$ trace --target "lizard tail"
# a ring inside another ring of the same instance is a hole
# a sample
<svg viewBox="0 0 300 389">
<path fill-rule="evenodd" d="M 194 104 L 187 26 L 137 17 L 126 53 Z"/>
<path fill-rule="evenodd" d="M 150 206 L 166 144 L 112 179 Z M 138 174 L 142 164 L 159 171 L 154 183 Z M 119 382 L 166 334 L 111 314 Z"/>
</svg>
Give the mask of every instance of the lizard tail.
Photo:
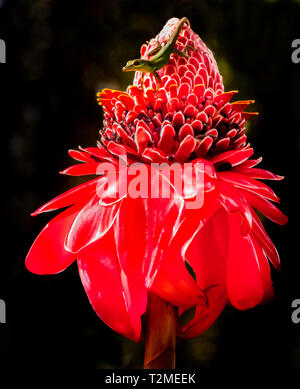
<svg viewBox="0 0 300 389">
<path fill-rule="evenodd" d="M 186 23 L 187 23 L 187 24 L 190 28 L 191 26 L 189 19 L 185 17 L 183 17 L 182 20 L 183 21 Z"/>
</svg>

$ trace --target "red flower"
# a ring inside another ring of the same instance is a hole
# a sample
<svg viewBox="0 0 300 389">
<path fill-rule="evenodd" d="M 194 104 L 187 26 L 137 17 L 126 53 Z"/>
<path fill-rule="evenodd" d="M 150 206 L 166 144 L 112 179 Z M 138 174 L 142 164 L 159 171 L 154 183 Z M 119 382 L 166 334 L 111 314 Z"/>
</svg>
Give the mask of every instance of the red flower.
<svg viewBox="0 0 300 389">
<path fill-rule="evenodd" d="M 136 341 L 141 337 L 141 317 L 147 310 L 147 297 L 150 291 L 177 307 L 179 314 L 192 307 L 196 307 L 195 315 L 187 324 L 181 325 L 178 335 L 185 337 L 198 336 L 214 322 L 228 302 L 242 310 L 253 307 L 271 298 L 273 293 L 269 262 L 278 269 L 280 265 L 278 254 L 257 215 L 255 209 L 278 224 L 285 224 L 288 218 L 272 203 L 280 201 L 273 191 L 258 179 L 280 180 L 284 178 L 256 167 L 262 159 L 252 159 L 253 150 L 247 142 L 245 123 L 254 113 L 244 112 L 251 100 L 230 102 L 236 91 L 224 92 L 223 82 L 212 53 L 190 27 L 185 26 L 178 39 L 177 47 L 180 51 L 187 45 L 195 47 L 188 59 L 172 55 L 168 64 L 158 72 L 162 80 L 159 90 L 155 93 L 157 80 L 150 74 L 146 75 L 141 89 L 141 72 L 136 72 L 134 83 L 126 92 L 106 89 L 99 93 L 99 103 L 103 106 L 105 119 L 98 147 L 69 151 L 70 156 L 82 163 L 66 168 L 62 173 L 78 176 L 95 174 L 96 178 L 62 194 L 35 211 L 33 215 L 60 208 L 68 207 L 47 224 L 32 246 L 26 259 L 27 269 L 38 274 L 51 274 L 61 272 L 77 259 L 80 277 L 92 306 L 103 321 L 116 331 Z M 192 166 L 192 180 L 182 173 L 183 193 L 178 197 L 178 188 L 171 177 L 170 196 L 166 198 L 150 196 L 128 196 L 128 187 L 135 182 L 128 169 L 140 161 L 149 175 L 147 183 L 143 190 L 152 191 L 160 178 L 163 189 L 169 184 L 161 170 L 157 169 L 150 175 L 151 162 Z M 142 57 L 147 59 L 147 53 L 152 50 L 157 40 L 164 45 L 179 20 L 173 17 L 155 39 L 141 48 Z M 193 209 L 186 206 L 198 193 L 204 201 L 201 207 Z M 116 171 L 115 177 L 106 171 L 109 162 Z M 197 182 L 195 191 L 190 191 L 195 178 Z M 119 156 L 128 164 L 119 165 Z M 122 192 L 122 185 L 127 189 Z"/>
</svg>

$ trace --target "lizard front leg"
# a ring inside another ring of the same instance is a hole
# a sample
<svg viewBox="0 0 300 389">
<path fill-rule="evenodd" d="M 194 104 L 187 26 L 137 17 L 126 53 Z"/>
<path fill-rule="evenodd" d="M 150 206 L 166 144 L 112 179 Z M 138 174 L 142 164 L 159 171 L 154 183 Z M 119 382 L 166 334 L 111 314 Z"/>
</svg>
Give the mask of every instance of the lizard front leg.
<svg viewBox="0 0 300 389">
<path fill-rule="evenodd" d="M 158 91 L 161 83 L 161 79 L 158 73 L 154 70 L 150 73 L 152 73 L 158 82 L 156 89 L 156 93 Z"/>
<path fill-rule="evenodd" d="M 189 56 L 189 50 L 197 51 L 201 53 L 202 55 L 203 51 L 200 52 L 198 49 L 188 45 L 186 45 L 184 49 L 184 51 L 179 51 L 181 50 L 175 49 L 174 48 L 173 53 L 179 55 L 181 57 L 183 57 L 187 59 Z"/>
<path fill-rule="evenodd" d="M 143 84 L 144 80 L 145 72 L 142 72 L 141 79 L 141 84 L 140 86 L 142 91 L 143 88 Z"/>
<path fill-rule="evenodd" d="M 156 79 L 158 82 L 155 92 L 156 90 L 157 92 L 159 88 L 161 83 L 161 79 L 157 72 L 154 70 L 150 72 Z M 143 85 L 145 74 L 147 72 L 142 72 L 141 81 L 140 86 L 141 90 L 143 89 Z"/>
<path fill-rule="evenodd" d="M 186 45 L 184 49 L 184 53 L 188 56 L 189 56 L 189 50 L 196 51 L 200 52 L 200 50 L 192 46 L 188 45 Z"/>
</svg>

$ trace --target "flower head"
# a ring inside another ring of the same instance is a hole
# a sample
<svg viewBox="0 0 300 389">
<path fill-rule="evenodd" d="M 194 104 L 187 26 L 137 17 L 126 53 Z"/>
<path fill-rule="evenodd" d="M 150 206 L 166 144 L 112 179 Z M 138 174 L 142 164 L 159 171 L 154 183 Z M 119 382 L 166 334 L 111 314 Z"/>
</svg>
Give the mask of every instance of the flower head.
<svg viewBox="0 0 300 389">
<path fill-rule="evenodd" d="M 176 55 L 172 55 L 168 64 L 159 71 L 162 80 L 159 91 L 155 93 L 157 81 L 149 72 L 144 78 L 143 87 L 141 88 L 142 72 L 136 72 L 133 86 L 128 87 L 127 93 L 106 89 L 98 94 L 98 101 L 104 107 L 105 117 L 105 124 L 101 134 L 102 143 L 107 146 L 109 151 L 114 152 L 115 144 L 122 145 L 123 151 L 146 163 L 176 161 L 183 163 L 198 158 L 210 158 L 226 151 L 248 149 L 245 124 L 246 120 L 255 113 L 245 113 L 244 110 L 253 100 L 229 102 L 237 91 L 224 92 L 223 82 L 213 55 L 204 43 L 189 27 L 185 26 L 178 40 L 177 50 L 182 50 L 187 46 L 191 46 L 190 54 L 187 59 Z M 165 44 L 177 23 L 177 18 L 172 18 L 166 25 L 159 35 L 148 44 L 142 46 L 141 51 L 142 58 L 148 58 L 147 53 L 152 51 L 157 43 Z"/>
<path fill-rule="evenodd" d="M 157 72 L 162 81 L 157 91 L 157 80 L 148 72 L 142 82 L 142 73 L 136 71 L 133 84 L 126 92 L 107 89 L 98 94 L 99 104 L 103 106 L 105 119 L 98 146 L 69 151 L 70 156 L 81 162 L 66 169 L 62 173 L 77 176 L 94 174 L 98 177 L 62 194 L 38 209 L 34 214 L 61 208 L 69 207 L 47 224 L 32 246 L 26 259 L 27 269 L 38 274 L 59 273 L 77 259 L 80 277 L 92 306 L 103 321 L 116 331 L 136 341 L 141 337 L 141 316 L 146 312 L 148 294 L 153 293 L 177 307 L 180 315 L 189 308 L 196 307 L 194 318 L 179 327 L 178 335 L 185 337 L 197 336 L 214 322 L 228 302 L 240 309 L 250 308 L 269 299 L 273 292 L 269 262 L 278 270 L 280 262 L 278 254 L 254 209 L 278 224 L 286 224 L 286 216 L 273 204 L 280 201 L 269 187 L 258 180 L 279 180 L 284 178 L 256 167 L 262 159 L 253 159 L 253 150 L 247 141 L 245 123 L 254 113 L 244 111 L 253 100 L 230 102 L 237 91 L 225 92 L 222 79 L 212 53 L 188 25 L 181 30 L 176 49 L 181 50 L 188 45 L 192 48 L 187 59 L 172 53 L 169 63 Z M 141 57 L 147 59 L 157 42 L 164 46 L 179 20 L 171 18 L 157 37 L 141 47 Z M 130 170 L 138 164 L 147 180 L 144 188 L 136 189 L 136 178 Z M 160 185 L 168 191 L 168 196 L 153 195 L 153 189 Z M 176 168 L 171 175 L 166 176 L 165 171 L 158 168 L 157 164 Z M 186 206 L 200 194 L 202 200 L 200 206 L 190 207 Z M 183 188 L 181 192 L 175 178 L 178 169 Z M 187 174 L 183 166 L 191 167 L 191 174 Z M 135 188 L 135 196 L 130 195 L 130 186 Z"/>
</svg>

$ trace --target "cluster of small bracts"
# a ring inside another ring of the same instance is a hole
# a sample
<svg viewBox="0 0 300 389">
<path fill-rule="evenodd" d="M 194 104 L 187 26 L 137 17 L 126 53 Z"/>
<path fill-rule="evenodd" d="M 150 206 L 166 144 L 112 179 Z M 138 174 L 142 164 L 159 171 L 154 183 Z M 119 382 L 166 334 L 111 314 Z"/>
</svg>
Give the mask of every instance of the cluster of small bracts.
<svg viewBox="0 0 300 389">
<path fill-rule="evenodd" d="M 157 81 L 150 73 L 146 74 L 141 85 L 141 72 L 136 72 L 133 86 L 129 86 L 126 92 L 107 89 L 98 94 L 98 103 L 104 107 L 104 128 L 100 131 L 102 144 L 111 152 L 118 155 L 124 154 L 147 163 L 156 162 L 169 162 L 174 161 L 182 163 L 190 161 L 196 158 L 211 158 L 222 152 L 248 148 L 245 123 L 248 118 L 256 113 L 243 112 L 253 100 L 229 102 L 237 91 L 224 92 L 223 82 L 216 63 L 211 52 L 200 38 L 186 25 L 178 38 L 177 49 L 182 51 L 186 45 L 193 47 L 187 59 L 172 53 L 169 63 L 158 72 L 162 80 L 160 87 L 156 92 Z M 147 58 L 147 53 L 153 49 L 158 41 L 162 46 L 167 41 L 178 19 L 171 19 L 159 35 L 141 48 L 141 58 Z"/>
</svg>

